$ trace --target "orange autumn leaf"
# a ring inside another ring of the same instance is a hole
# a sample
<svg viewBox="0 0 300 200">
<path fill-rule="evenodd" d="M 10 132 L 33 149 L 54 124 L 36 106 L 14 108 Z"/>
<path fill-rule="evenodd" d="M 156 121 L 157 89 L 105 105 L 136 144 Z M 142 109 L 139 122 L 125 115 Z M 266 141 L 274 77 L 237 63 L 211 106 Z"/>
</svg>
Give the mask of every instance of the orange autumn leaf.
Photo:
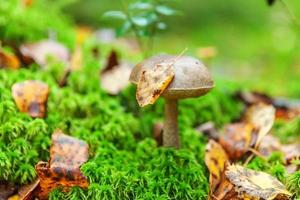
<svg viewBox="0 0 300 200">
<path fill-rule="evenodd" d="M 47 199 L 49 192 L 58 187 L 62 187 L 63 191 L 67 191 L 71 188 L 69 187 L 78 186 L 83 188 L 87 188 L 89 184 L 86 177 L 82 174 L 80 170 L 80 166 L 88 160 L 88 145 L 83 141 L 64 134 L 58 130 L 53 133 L 52 138 L 52 144 L 50 150 L 50 162 L 39 162 L 36 166 L 36 170 L 40 180 L 40 190 L 38 195 L 40 199 Z"/>
<path fill-rule="evenodd" d="M 244 168 L 244 167 L 237 165 L 229 165 L 226 172 L 226 176 L 235 187 L 236 191 L 242 199 L 248 198 L 249 199 L 257 199 L 272 200 L 276 198 L 278 200 L 288 199 L 291 195 L 286 189 L 284 185 L 279 181 L 277 179 L 266 173 Z"/>
<path fill-rule="evenodd" d="M 27 113 L 32 117 L 41 117 L 41 118 L 45 117 L 47 108 L 47 103 L 49 92 L 50 91 L 48 85 L 41 81 L 33 80 L 30 80 L 22 82 L 18 83 L 15 83 L 12 87 L 12 94 L 16 104 L 18 108 L 21 112 L 25 112 Z"/>
<path fill-rule="evenodd" d="M 229 158 L 233 160 L 240 159 L 248 150 L 251 144 L 253 127 L 251 125 L 244 123 L 237 123 L 233 124 L 230 124 L 226 126 L 225 125 L 224 132 L 220 137 L 219 141 L 220 143 L 228 154 Z"/>
<path fill-rule="evenodd" d="M 235 192 L 233 192 L 233 185 L 229 182 L 225 176 L 224 172 L 225 172 L 229 159 L 226 153 L 220 144 L 219 144 L 213 140 L 210 140 L 206 147 L 205 159 L 205 163 L 210 173 L 209 181 L 210 187 L 210 192 L 209 199 L 215 199 L 213 200 L 224 199 L 231 199 L 235 196 Z"/>
<path fill-rule="evenodd" d="M 173 68 L 172 63 L 166 62 L 167 63 L 162 63 L 155 65 L 153 69 L 151 69 L 143 71 L 140 79 L 137 86 L 136 98 L 138 102 L 139 106 L 143 107 L 149 104 L 154 104 L 159 97 L 165 90 L 169 85 L 173 79 L 175 74 Z"/>
<path fill-rule="evenodd" d="M 5 67 L 13 69 L 17 69 L 20 68 L 20 61 L 17 56 L 12 53 L 10 53 L 0 49 L 0 68 L 4 68 Z"/>
<path fill-rule="evenodd" d="M 261 103 L 260 104 L 254 105 L 249 108 L 246 112 L 245 117 L 245 121 L 250 124 L 256 129 L 257 133 L 257 138 L 255 144 L 255 148 L 257 148 L 262 139 L 267 134 L 268 134 L 272 127 L 275 119 L 275 109 L 272 105 L 268 105 Z"/>
</svg>

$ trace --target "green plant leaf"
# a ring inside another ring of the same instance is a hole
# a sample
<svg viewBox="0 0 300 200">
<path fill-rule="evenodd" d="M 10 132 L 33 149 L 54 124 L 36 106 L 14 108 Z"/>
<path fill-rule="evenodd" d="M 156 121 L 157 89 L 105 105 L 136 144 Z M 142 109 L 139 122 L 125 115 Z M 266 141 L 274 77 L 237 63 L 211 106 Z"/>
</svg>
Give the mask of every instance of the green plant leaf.
<svg viewBox="0 0 300 200">
<path fill-rule="evenodd" d="M 179 11 L 171 8 L 167 6 L 161 5 L 160 5 L 156 7 L 156 10 L 159 14 L 167 16 L 179 15 L 180 13 Z"/>
<path fill-rule="evenodd" d="M 159 30 L 165 30 L 167 27 L 166 23 L 162 22 L 158 22 L 160 23 L 156 23 L 158 24 L 156 25 Z"/>
<path fill-rule="evenodd" d="M 122 20 L 126 20 L 127 18 L 127 16 L 124 12 L 120 11 L 108 11 L 106 12 L 102 15 L 103 20 L 104 19 L 111 19 Z"/>
<path fill-rule="evenodd" d="M 133 18 L 132 16 L 132 21 L 135 25 L 143 27 L 147 26 L 150 22 L 147 18 L 139 16 L 134 16 Z"/>
<path fill-rule="evenodd" d="M 117 37 L 119 37 L 123 36 L 130 31 L 130 30 L 132 26 L 130 22 L 129 21 L 125 21 L 122 26 L 116 29 L 116 33 Z"/>
<path fill-rule="evenodd" d="M 145 2 L 138 2 L 131 4 L 129 7 L 130 10 L 151 10 L 153 7 L 151 3 Z"/>
</svg>

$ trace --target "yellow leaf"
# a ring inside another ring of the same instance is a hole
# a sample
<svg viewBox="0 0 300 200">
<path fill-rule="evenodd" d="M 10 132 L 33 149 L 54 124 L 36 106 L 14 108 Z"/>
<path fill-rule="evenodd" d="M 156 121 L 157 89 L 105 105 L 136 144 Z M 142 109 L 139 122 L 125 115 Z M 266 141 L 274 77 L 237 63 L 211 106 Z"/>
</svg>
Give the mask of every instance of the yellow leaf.
<svg viewBox="0 0 300 200">
<path fill-rule="evenodd" d="M 253 199 L 262 199 L 266 200 L 279 199 L 286 199 L 292 195 L 286 190 L 284 185 L 279 181 L 267 173 L 250 170 L 238 165 L 232 165 L 228 167 L 226 173 L 225 171 L 226 176 L 235 187 L 236 192 L 238 192 L 240 196 L 247 196 Z"/>
</svg>

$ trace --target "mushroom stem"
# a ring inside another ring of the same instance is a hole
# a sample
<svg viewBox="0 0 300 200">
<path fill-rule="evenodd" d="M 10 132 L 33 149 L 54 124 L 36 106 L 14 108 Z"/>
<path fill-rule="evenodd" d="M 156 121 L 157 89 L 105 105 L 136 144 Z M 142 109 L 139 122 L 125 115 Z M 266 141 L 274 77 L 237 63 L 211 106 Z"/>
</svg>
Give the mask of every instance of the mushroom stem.
<svg viewBox="0 0 300 200">
<path fill-rule="evenodd" d="M 172 147 L 179 148 L 180 144 L 179 143 L 178 124 L 177 120 L 178 114 L 177 100 L 165 98 L 165 118 L 163 136 L 163 146 L 166 147 Z"/>
</svg>

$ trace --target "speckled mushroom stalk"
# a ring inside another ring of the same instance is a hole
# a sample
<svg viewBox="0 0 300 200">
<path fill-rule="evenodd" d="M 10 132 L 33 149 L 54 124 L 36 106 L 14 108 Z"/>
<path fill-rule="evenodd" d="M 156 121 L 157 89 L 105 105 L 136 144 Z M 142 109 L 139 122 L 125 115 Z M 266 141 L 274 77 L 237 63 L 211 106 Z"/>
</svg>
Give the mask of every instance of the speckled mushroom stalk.
<svg viewBox="0 0 300 200">
<path fill-rule="evenodd" d="M 180 148 L 180 142 L 178 130 L 178 108 L 177 104 L 180 99 L 196 97 L 203 96 L 214 87 L 214 83 L 212 79 L 208 70 L 201 61 L 192 57 L 188 56 L 181 56 L 179 59 L 172 55 L 159 55 L 151 58 L 147 59 L 143 62 L 135 66 L 131 73 L 130 77 L 130 81 L 135 84 L 138 84 L 140 78 L 143 71 L 147 70 L 152 68 L 158 64 L 169 61 L 173 59 L 177 59 L 173 66 L 174 72 L 174 79 L 162 95 L 165 99 L 165 118 L 163 134 L 163 146 L 167 147 L 171 147 Z"/>
</svg>

